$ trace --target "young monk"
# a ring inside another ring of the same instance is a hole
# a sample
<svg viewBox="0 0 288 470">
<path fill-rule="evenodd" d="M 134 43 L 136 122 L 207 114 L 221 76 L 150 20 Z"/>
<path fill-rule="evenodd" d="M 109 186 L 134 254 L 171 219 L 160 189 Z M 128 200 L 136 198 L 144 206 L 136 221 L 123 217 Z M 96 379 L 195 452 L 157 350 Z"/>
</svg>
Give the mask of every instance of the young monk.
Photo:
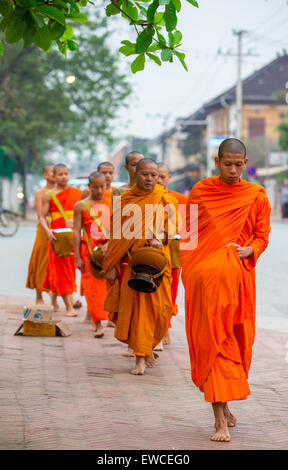
<svg viewBox="0 0 288 470">
<path fill-rule="evenodd" d="M 145 232 L 145 205 L 149 204 L 154 206 L 158 204 L 164 206 L 170 203 L 171 197 L 163 187 L 157 184 L 158 178 L 158 167 L 155 161 L 145 158 L 138 162 L 136 168 L 136 183 L 132 188 L 121 195 L 121 209 L 115 211 L 112 216 L 111 227 L 111 233 L 107 251 L 104 262 L 104 269 L 107 281 L 112 285 L 108 291 L 104 306 L 110 312 L 117 312 L 117 318 L 115 332 L 115 338 L 129 345 L 136 357 L 136 367 L 130 372 L 135 375 L 143 375 L 146 365 L 153 366 L 155 362 L 155 354 L 152 350 L 164 336 L 167 331 L 167 319 L 172 315 L 171 288 L 170 290 L 171 278 L 170 257 L 167 233 L 167 223 L 164 228 L 165 236 L 162 243 L 153 227 L 155 223 L 155 215 L 154 213 L 151 239 Z M 128 286 L 128 281 L 131 277 L 131 266 L 129 262 L 128 252 L 132 253 L 141 247 L 149 245 L 164 252 L 168 260 L 168 265 L 160 285 L 156 291 L 152 293 L 137 292 Z M 132 236 L 128 232 L 129 220 L 131 220 L 125 213 L 125 208 L 135 204 L 135 213 L 131 226 Z M 117 232 L 120 227 L 122 238 Z"/>
<path fill-rule="evenodd" d="M 113 187 L 112 186 L 112 181 L 113 183 L 115 169 L 113 164 L 111 162 L 107 161 L 106 162 L 102 162 L 98 165 L 97 170 L 99 172 L 103 173 L 105 177 L 106 185 L 106 191 L 112 191 Z"/>
<path fill-rule="evenodd" d="M 87 308 L 95 327 L 94 338 L 101 338 L 104 334 L 104 330 L 101 322 L 108 319 L 108 312 L 103 309 L 104 302 L 106 295 L 106 283 L 105 279 L 99 279 L 93 276 L 90 267 L 90 254 L 89 247 L 92 251 L 98 244 L 104 248 L 109 232 L 111 207 L 104 198 L 104 194 L 106 187 L 105 176 L 101 173 L 94 171 L 89 175 L 89 185 L 90 195 L 77 203 L 74 208 L 74 246 L 76 267 L 81 271 L 83 292 L 87 303 Z M 94 221 L 95 214 L 100 222 L 100 226 Z M 86 234 L 81 235 L 82 226 L 85 228 Z M 86 235 L 88 239 L 87 243 Z"/>
<path fill-rule="evenodd" d="M 229 427 L 236 425 L 236 419 L 228 407 L 228 401 L 246 399 L 250 393 L 247 380 L 252 356 L 252 349 L 255 333 L 255 266 L 260 254 L 267 248 L 270 229 L 270 206 L 264 188 L 241 179 L 241 175 L 248 161 L 244 144 L 233 137 L 222 142 L 215 163 L 220 175 L 207 178 L 195 184 L 190 194 L 187 209 L 192 204 L 198 204 L 198 243 L 195 249 L 183 249 L 186 243 L 181 242 L 182 276 L 185 289 L 186 329 L 190 355 L 192 380 L 204 394 L 205 400 L 212 403 L 215 419 L 216 432 L 210 437 L 214 441 L 230 441 Z M 188 214 L 188 223 L 192 222 L 191 233 L 192 243 L 195 227 Z"/>
<path fill-rule="evenodd" d="M 48 291 L 43 288 L 43 282 L 45 278 L 48 262 L 48 238 L 39 221 L 37 227 L 36 236 L 34 244 L 29 263 L 27 280 L 26 281 L 26 287 L 32 289 L 36 289 L 36 299 L 35 301 L 36 305 L 44 304 L 43 293 Z M 54 164 L 46 164 L 43 169 L 43 177 L 46 181 L 45 186 L 37 191 L 36 192 L 34 198 L 34 204 L 38 219 L 39 220 L 41 216 L 42 206 L 42 197 L 45 190 L 51 190 L 55 184 L 55 178 L 53 172 Z"/>
<path fill-rule="evenodd" d="M 53 231 L 58 228 L 73 228 L 73 211 L 75 204 L 81 199 L 81 191 L 80 189 L 69 186 L 69 171 L 66 165 L 62 164 L 58 164 L 54 166 L 54 173 L 56 184 L 52 192 L 47 191 L 43 192 L 43 201 L 40 222 L 45 231 L 50 242 L 49 247 L 49 254 L 47 271 L 43 286 L 52 292 L 52 303 L 55 309 L 57 296 L 61 296 L 64 302 L 66 310 L 66 315 L 71 317 L 78 316 L 74 308 L 73 292 L 77 291 L 76 280 L 76 269 L 74 255 L 63 257 L 57 256 L 54 252 L 51 244 L 56 238 Z M 52 197 L 52 193 L 56 196 L 66 214 L 67 220 L 64 219 Z M 47 217 L 49 213 L 51 217 L 51 229 L 47 223 Z"/>
<path fill-rule="evenodd" d="M 138 162 L 139 161 L 145 157 L 140 153 L 136 151 L 131 151 L 126 155 L 125 160 L 125 168 L 128 173 L 129 178 L 128 182 L 119 188 L 118 188 L 113 191 L 113 195 L 119 195 L 123 193 L 125 191 L 129 189 L 135 184 L 136 180 L 136 166 Z"/>
<path fill-rule="evenodd" d="M 168 187 L 169 182 L 173 176 L 169 170 L 169 166 L 162 162 L 158 164 L 159 174 L 158 183 L 164 187 L 171 194 L 175 197 L 177 201 L 176 204 L 180 204 L 180 218 L 184 216 L 186 212 L 185 208 L 187 203 L 188 197 L 178 192 L 169 190 Z M 180 262 L 180 258 L 178 263 L 177 261 L 175 265 L 172 264 L 172 275 L 171 294 L 173 306 L 173 316 L 176 316 L 178 312 L 178 307 L 176 302 L 181 269 Z M 177 243 L 173 241 L 170 245 L 170 249 L 171 259 L 179 258 L 179 251 Z M 166 345 L 171 343 L 171 337 L 168 329 L 167 335 L 163 338 L 163 344 Z M 163 349 L 161 342 L 154 350 L 159 350 Z M 170 318 L 168 322 L 168 327 L 171 328 L 171 323 Z M 173 253 L 175 253 L 175 258 L 173 257 Z"/>
</svg>

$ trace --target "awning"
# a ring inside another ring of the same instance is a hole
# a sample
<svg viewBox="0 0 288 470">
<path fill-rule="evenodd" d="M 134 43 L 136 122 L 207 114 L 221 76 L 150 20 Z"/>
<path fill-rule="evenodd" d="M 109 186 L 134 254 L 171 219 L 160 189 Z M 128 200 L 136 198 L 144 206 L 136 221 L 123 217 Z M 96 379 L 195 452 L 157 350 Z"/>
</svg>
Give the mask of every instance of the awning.
<svg viewBox="0 0 288 470">
<path fill-rule="evenodd" d="M 263 176 L 271 176 L 276 175 L 282 172 L 287 171 L 288 171 L 288 165 L 282 165 L 282 166 L 263 168 L 257 168 L 256 177 Z"/>
</svg>

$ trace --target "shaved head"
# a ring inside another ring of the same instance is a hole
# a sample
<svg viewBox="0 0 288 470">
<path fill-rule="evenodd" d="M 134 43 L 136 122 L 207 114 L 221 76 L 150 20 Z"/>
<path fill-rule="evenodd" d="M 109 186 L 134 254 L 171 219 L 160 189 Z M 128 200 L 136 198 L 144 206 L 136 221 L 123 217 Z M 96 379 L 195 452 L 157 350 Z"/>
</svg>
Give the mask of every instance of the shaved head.
<svg viewBox="0 0 288 470">
<path fill-rule="evenodd" d="M 103 179 L 105 182 L 105 175 L 102 173 L 98 171 L 93 171 L 89 176 L 89 183 L 91 183 L 91 180 L 94 179 Z"/>
<path fill-rule="evenodd" d="M 59 164 L 54 165 L 53 170 L 54 175 L 56 175 L 57 171 L 57 170 L 62 169 L 67 169 L 69 171 L 68 167 L 64 164 L 61 163 Z"/>
<path fill-rule="evenodd" d="M 136 174 L 141 170 L 144 165 L 150 165 L 152 164 L 156 166 L 158 170 L 158 165 L 156 161 L 150 158 L 144 158 L 140 160 L 139 160 L 136 166 Z"/>
<path fill-rule="evenodd" d="M 98 165 L 97 170 L 97 171 L 101 171 L 100 170 L 102 166 L 110 167 L 114 169 L 114 165 L 111 162 L 107 161 L 106 162 L 102 162 Z"/>
<path fill-rule="evenodd" d="M 235 154 L 243 154 L 243 158 L 245 158 L 246 154 L 246 148 L 243 142 L 235 138 L 228 138 L 221 143 L 218 150 L 218 154 L 219 160 L 223 157 L 224 153 Z"/>
<path fill-rule="evenodd" d="M 126 155 L 125 160 L 126 165 L 128 165 L 133 157 L 137 156 L 141 156 L 139 157 L 144 158 L 143 154 L 137 151 L 132 151 L 130 152 Z"/>
</svg>

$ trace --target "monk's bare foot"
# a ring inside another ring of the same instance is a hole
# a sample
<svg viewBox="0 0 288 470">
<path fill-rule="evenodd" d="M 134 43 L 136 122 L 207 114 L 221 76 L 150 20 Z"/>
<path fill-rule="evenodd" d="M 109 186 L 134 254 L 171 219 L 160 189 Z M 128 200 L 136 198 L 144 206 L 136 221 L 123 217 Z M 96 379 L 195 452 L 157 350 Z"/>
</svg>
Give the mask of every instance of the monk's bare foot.
<svg viewBox="0 0 288 470">
<path fill-rule="evenodd" d="M 73 305 L 74 310 L 75 309 L 78 309 L 82 307 L 82 303 L 78 300 L 76 300 Z"/>
<path fill-rule="evenodd" d="M 215 419 L 215 426 L 216 432 L 212 435 L 210 439 L 213 441 L 224 442 L 230 442 L 231 438 L 228 428 L 227 419 L 225 418 L 224 411 L 225 403 L 212 403 Z"/>
<path fill-rule="evenodd" d="M 53 310 L 54 312 L 58 312 L 60 308 L 58 303 L 53 303 L 52 306 L 53 306 Z"/>
<path fill-rule="evenodd" d="M 229 408 L 227 403 L 225 403 L 224 406 L 224 415 L 227 421 L 228 428 L 229 427 L 235 427 L 237 422 L 237 421 L 236 417 L 232 414 Z"/>
<path fill-rule="evenodd" d="M 91 317 L 88 310 L 87 309 L 85 317 L 83 321 L 83 323 L 89 323 L 87 324 L 91 323 Z"/>
<path fill-rule="evenodd" d="M 133 369 L 130 373 L 133 375 L 144 375 L 145 369 L 145 357 L 140 356 L 136 356 L 136 365 L 135 369 Z"/>
<path fill-rule="evenodd" d="M 164 337 L 162 343 L 163 341 L 163 345 L 167 345 L 171 344 L 171 339 L 169 331 L 168 331 Z"/>
<path fill-rule="evenodd" d="M 150 356 L 146 356 L 145 358 L 145 362 L 147 367 L 154 367 L 156 363 L 157 358 L 158 360 L 159 355 L 154 352 L 152 352 Z"/>
<path fill-rule="evenodd" d="M 72 310 L 68 310 L 65 315 L 65 316 L 70 317 L 76 317 L 78 316 L 77 311 L 76 313 L 74 309 L 70 309 Z"/>
<path fill-rule="evenodd" d="M 127 352 L 122 354 L 123 357 L 134 357 L 135 355 L 132 349 L 128 346 L 128 348 Z"/>
<path fill-rule="evenodd" d="M 115 328 L 115 324 L 110 320 L 108 320 L 106 326 L 106 327 L 110 327 Z"/>
<path fill-rule="evenodd" d="M 100 338 L 104 336 L 104 331 L 101 321 L 96 321 L 98 322 L 93 322 L 95 325 L 95 330 L 94 337 L 96 338 Z"/>
<path fill-rule="evenodd" d="M 162 341 L 156 346 L 155 347 L 153 350 L 156 351 L 162 351 L 164 350 Z"/>
</svg>

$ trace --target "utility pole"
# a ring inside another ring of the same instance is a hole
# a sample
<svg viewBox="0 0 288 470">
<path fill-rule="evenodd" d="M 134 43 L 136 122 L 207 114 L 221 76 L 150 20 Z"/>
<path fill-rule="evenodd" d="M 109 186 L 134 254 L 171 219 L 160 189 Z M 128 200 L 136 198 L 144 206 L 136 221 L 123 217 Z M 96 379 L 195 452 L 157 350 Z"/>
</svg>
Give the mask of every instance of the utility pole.
<svg viewBox="0 0 288 470">
<path fill-rule="evenodd" d="M 242 45 L 243 35 L 249 32 L 245 30 L 232 30 L 233 34 L 237 37 L 238 42 L 237 47 L 237 52 L 238 53 L 234 54 L 230 52 L 223 54 L 221 50 L 217 52 L 219 55 L 234 56 L 236 55 L 237 61 L 236 65 L 237 69 L 236 94 L 236 122 L 237 122 L 236 126 L 235 137 L 241 140 L 242 136 L 242 111 L 243 103 L 242 80 L 242 59 L 244 56 L 249 57 L 258 56 L 258 54 L 254 54 L 249 49 L 247 53 L 242 53 Z"/>
</svg>

